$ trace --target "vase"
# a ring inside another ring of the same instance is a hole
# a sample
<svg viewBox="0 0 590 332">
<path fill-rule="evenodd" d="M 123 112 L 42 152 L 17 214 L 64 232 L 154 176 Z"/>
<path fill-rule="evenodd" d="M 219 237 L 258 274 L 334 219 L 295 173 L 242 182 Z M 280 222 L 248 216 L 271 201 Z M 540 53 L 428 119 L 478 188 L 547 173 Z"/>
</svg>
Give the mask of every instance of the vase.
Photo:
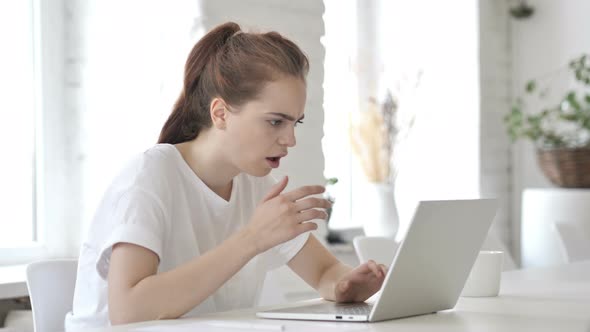
<svg viewBox="0 0 590 332">
<path fill-rule="evenodd" d="M 394 195 L 394 185 L 386 183 L 368 183 L 363 186 L 362 194 L 360 200 L 363 219 L 363 229 L 366 236 L 395 237 L 399 226 L 399 218 Z"/>
</svg>

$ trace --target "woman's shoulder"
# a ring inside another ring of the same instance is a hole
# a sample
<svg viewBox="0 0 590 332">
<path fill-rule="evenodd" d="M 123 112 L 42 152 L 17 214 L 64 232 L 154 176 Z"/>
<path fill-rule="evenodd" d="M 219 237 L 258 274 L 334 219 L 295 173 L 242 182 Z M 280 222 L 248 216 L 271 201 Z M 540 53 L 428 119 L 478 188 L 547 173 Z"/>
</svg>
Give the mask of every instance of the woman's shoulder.
<svg viewBox="0 0 590 332">
<path fill-rule="evenodd" d="M 182 158 L 175 146 L 170 144 L 157 144 L 146 150 L 135 158 L 135 165 L 140 172 L 153 173 L 149 175 L 166 174 L 172 171 L 177 172 L 178 170 L 178 166 Z"/>
<path fill-rule="evenodd" d="M 179 156 L 181 159 L 180 153 L 174 145 L 170 144 L 156 144 L 143 152 L 137 157 L 148 165 L 159 167 L 165 167 L 174 166 L 178 164 Z"/>
<path fill-rule="evenodd" d="M 113 186 L 121 188 L 132 188 L 155 189 L 175 183 L 174 179 L 178 178 L 179 168 L 179 153 L 173 145 L 167 144 L 158 144 L 133 157 L 113 181 Z"/>
</svg>

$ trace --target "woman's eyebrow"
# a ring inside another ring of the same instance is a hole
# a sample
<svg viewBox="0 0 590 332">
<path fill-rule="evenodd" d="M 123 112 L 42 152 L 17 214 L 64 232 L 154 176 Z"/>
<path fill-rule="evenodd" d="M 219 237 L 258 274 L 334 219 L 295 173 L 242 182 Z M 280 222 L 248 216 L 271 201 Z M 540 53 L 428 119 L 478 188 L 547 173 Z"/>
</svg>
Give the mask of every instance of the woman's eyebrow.
<svg viewBox="0 0 590 332">
<path fill-rule="evenodd" d="M 292 116 L 282 113 L 274 112 L 270 112 L 266 114 L 276 115 L 274 116 L 279 116 L 290 121 L 295 121 L 295 117 L 294 119 Z M 296 121 L 300 121 L 304 119 L 305 115 L 303 115 Z"/>
</svg>

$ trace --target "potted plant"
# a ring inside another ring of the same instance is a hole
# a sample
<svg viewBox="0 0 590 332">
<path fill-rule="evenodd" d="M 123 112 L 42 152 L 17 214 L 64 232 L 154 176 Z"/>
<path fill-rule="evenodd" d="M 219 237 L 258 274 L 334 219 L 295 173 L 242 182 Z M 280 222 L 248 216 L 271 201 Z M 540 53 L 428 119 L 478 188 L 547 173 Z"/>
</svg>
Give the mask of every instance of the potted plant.
<svg viewBox="0 0 590 332">
<path fill-rule="evenodd" d="M 527 139 L 533 142 L 537 150 L 537 158 L 540 168 L 552 183 L 562 187 L 571 187 L 586 188 L 590 187 L 590 55 L 584 54 L 568 62 L 567 67 L 562 68 L 552 75 L 530 80 L 526 83 L 523 96 L 517 98 L 509 113 L 504 118 L 508 134 L 513 142 L 519 139 Z M 551 100 L 555 95 L 551 93 L 551 85 L 559 74 L 564 72 L 571 73 L 574 79 L 558 100 Z M 538 108 L 537 112 L 529 111 L 534 105 Z"/>
<path fill-rule="evenodd" d="M 335 202 L 335 198 L 333 194 L 330 189 L 333 186 L 339 181 L 336 177 L 329 177 L 331 178 L 326 178 L 326 186 L 325 184 L 326 190 L 324 194 L 324 198 L 331 202 L 333 205 Z M 332 207 L 331 207 L 326 210 L 326 211 L 328 215 L 326 222 L 328 223 L 331 217 L 332 211 Z"/>
</svg>

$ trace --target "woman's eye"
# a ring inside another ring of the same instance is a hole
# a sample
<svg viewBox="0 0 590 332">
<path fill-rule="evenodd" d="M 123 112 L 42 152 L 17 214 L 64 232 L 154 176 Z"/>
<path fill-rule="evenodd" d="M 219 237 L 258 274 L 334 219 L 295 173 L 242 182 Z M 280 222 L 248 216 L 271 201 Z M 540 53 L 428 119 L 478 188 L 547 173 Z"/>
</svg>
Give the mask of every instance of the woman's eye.
<svg viewBox="0 0 590 332">
<path fill-rule="evenodd" d="M 295 126 L 297 126 L 297 124 L 303 124 L 303 121 L 302 120 L 298 120 L 297 122 L 296 120 Z"/>
<path fill-rule="evenodd" d="M 269 120 L 270 125 L 273 126 L 279 126 L 282 122 L 282 120 Z"/>
</svg>

